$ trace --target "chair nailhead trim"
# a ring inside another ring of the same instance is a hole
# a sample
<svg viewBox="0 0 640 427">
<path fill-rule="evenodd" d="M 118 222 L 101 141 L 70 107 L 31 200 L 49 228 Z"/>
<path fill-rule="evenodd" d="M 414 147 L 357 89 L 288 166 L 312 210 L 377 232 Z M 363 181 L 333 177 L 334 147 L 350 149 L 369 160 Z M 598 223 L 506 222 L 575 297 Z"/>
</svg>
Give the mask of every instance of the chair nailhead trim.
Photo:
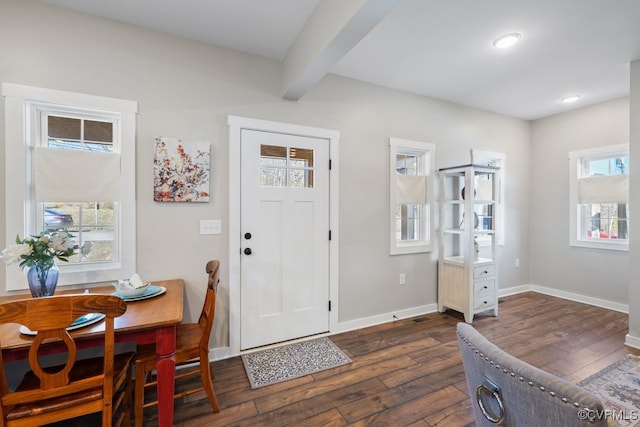
<svg viewBox="0 0 640 427">
<path fill-rule="evenodd" d="M 463 341 L 477 354 L 482 358 L 483 358 L 496 368 L 500 369 L 501 367 L 478 350 L 468 341 L 466 337 L 461 334 L 458 334 Z M 507 368 L 502 368 L 502 372 L 505 374 L 509 374 L 510 376 L 516 378 L 516 372 L 510 372 Z M 548 391 L 549 395 L 553 397 L 557 396 L 554 391 Z M 578 402 L 574 402 L 573 404 L 577 409 L 582 405 Z M 568 403 L 568 399 L 564 397 L 559 399 L 564 403 Z M 524 382 L 525 378 L 521 376 L 517 376 L 519 381 Z M 539 390 L 542 391 L 546 390 L 544 386 L 538 386 Z M 527 385 L 534 386 L 534 383 L 531 381 L 527 381 Z M 589 407 L 584 409 L 589 410 Z"/>
</svg>

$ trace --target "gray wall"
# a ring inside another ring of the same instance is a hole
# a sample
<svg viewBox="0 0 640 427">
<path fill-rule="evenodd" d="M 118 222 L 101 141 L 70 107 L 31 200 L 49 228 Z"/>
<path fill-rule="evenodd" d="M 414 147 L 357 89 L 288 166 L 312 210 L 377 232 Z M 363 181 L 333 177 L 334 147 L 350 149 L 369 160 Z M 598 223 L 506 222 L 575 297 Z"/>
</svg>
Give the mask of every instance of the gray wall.
<svg viewBox="0 0 640 427">
<path fill-rule="evenodd" d="M 52 7 L 32 0 L 1 0 L 0 13 L 0 81 L 134 100 L 139 102 L 137 137 L 137 271 L 147 280 L 181 277 L 186 281 L 186 321 L 195 319 L 202 303 L 205 282 L 204 265 L 209 258 L 221 258 L 223 266 L 215 338 L 216 348 L 227 344 L 228 296 L 225 266 L 228 258 L 227 211 L 228 137 L 226 118 L 229 114 L 340 130 L 340 322 L 355 320 L 436 303 L 436 253 L 389 257 L 388 226 L 388 137 L 396 137 L 436 143 L 437 168 L 468 162 L 470 148 L 506 153 L 506 242 L 500 249 L 500 288 L 509 288 L 532 282 L 565 289 L 581 265 L 594 265 L 596 260 L 575 262 L 577 255 L 567 250 L 568 231 L 556 230 L 549 234 L 546 223 L 567 224 L 566 212 L 561 211 L 557 221 L 543 221 L 536 209 L 543 204 L 565 210 L 567 182 L 566 161 L 567 144 L 564 117 L 536 123 L 531 144 L 531 123 L 335 76 L 326 77 L 297 103 L 281 99 L 280 63 L 268 59 L 193 42 L 147 30 Z M 212 142 L 212 202 L 203 204 L 160 204 L 152 201 L 152 169 L 153 137 L 175 136 Z M 584 274 L 583 292 L 624 302 L 622 292 L 600 293 L 598 278 Z M 199 219 L 223 220 L 223 235 L 199 236 Z M 610 120 L 628 120 L 625 100 L 614 102 Z M 602 252 L 591 255 L 623 269 L 624 261 Z M 5 211 L 5 175 L 0 175 L 0 211 Z M 0 140 L 4 146 L 4 105 L 0 107 Z M 17 230 L 5 230 L 0 223 L 0 243 Z M 406 273 L 407 285 L 398 286 L 398 273 Z M 573 140 L 577 149 L 582 139 L 592 137 L 589 133 Z M 544 251 L 557 254 L 562 260 L 549 258 Z M 0 262 L 0 280 L 4 280 L 4 265 Z M 0 164 L 4 165 L 4 150 L 0 150 Z M 540 271 L 533 273 L 529 258 Z M 0 293 L 5 293 L 5 284 L 0 281 Z M 515 258 L 520 258 L 520 268 L 515 268 Z M 550 163 L 546 157 L 562 158 Z M 576 126 L 594 125 L 577 121 Z M 612 143 L 625 142 L 617 137 Z"/>
<path fill-rule="evenodd" d="M 628 252 L 575 247 L 569 247 L 569 173 L 568 152 L 577 150 L 629 143 L 629 98 L 615 100 L 538 120 L 532 122 L 531 167 L 532 178 L 531 193 L 531 231 L 530 240 L 531 262 L 531 282 L 536 285 L 624 304 L 628 303 L 629 259 Z"/>
</svg>

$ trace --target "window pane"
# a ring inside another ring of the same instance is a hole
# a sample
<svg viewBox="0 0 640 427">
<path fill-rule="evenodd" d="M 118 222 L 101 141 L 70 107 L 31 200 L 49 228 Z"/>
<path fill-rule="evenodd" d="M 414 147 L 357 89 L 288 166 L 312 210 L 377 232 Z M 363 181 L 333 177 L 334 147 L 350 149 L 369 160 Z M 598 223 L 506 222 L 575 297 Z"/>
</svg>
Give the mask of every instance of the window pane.
<svg viewBox="0 0 640 427">
<path fill-rule="evenodd" d="M 70 262 L 98 262 L 111 261 L 115 259 L 115 203 L 86 202 L 82 203 L 44 203 L 43 229 L 50 230 L 65 229 L 72 233 L 82 249 L 79 253 L 70 258 Z"/>
<path fill-rule="evenodd" d="M 420 240 L 420 231 L 421 205 L 398 205 L 396 212 L 396 239 L 402 241 L 413 241 Z"/>
<path fill-rule="evenodd" d="M 314 162 L 313 158 L 314 150 L 291 147 L 289 150 L 290 157 L 290 161 L 289 165 L 295 167 L 307 167 L 311 168 L 314 166 Z"/>
<path fill-rule="evenodd" d="M 397 156 L 397 164 L 396 171 L 398 174 L 411 175 L 418 175 L 418 156 L 410 154 L 398 153 Z"/>
<path fill-rule="evenodd" d="M 628 204 L 589 204 L 583 206 L 585 229 L 583 233 L 584 237 L 591 239 L 628 239 Z"/>
<path fill-rule="evenodd" d="M 288 187 L 300 187 L 313 188 L 313 170 L 289 169 L 289 178 Z"/>
<path fill-rule="evenodd" d="M 48 134 L 51 139 L 70 139 L 79 141 L 81 138 L 81 120 L 76 118 L 61 117 L 55 116 L 48 116 Z"/>
<path fill-rule="evenodd" d="M 614 157 L 597 159 L 587 160 L 585 163 L 585 176 L 606 176 L 613 175 L 628 174 L 629 160 L 629 156 L 620 156 L 618 157 Z"/>
<path fill-rule="evenodd" d="M 106 142 L 111 143 L 113 140 L 113 123 L 109 122 L 102 122 L 90 120 L 84 120 L 84 140 L 88 141 L 101 142 Z"/>
</svg>

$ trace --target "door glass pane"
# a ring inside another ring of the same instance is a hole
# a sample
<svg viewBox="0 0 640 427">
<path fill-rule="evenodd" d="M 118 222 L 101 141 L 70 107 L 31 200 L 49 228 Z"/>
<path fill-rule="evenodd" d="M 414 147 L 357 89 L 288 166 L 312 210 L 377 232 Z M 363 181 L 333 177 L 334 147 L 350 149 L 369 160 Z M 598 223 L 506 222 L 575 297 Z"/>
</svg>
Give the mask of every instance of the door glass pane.
<svg viewBox="0 0 640 427">
<path fill-rule="evenodd" d="M 313 170 L 289 169 L 289 187 L 308 188 L 313 188 Z"/>
<path fill-rule="evenodd" d="M 286 168 L 275 168 L 263 167 L 261 170 L 261 185 L 265 186 L 286 187 Z"/>
<path fill-rule="evenodd" d="M 298 167 L 311 168 L 314 166 L 313 156 L 314 154 L 313 150 L 292 147 L 289 149 L 290 159 L 289 165 L 294 167 Z"/>
<path fill-rule="evenodd" d="M 286 187 L 309 188 L 313 188 L 313 178 L 314 150 L 292 147 L 285 147 L 269 145 L 261 145 L 261 152 L 260 163 L 261 171 L 261 186 L 267 186 Z"/>
<path fill-rule="evenodd" d="M 261 145 L 261 162 L 263 166 L 279 166 L 286 167 L 287 161 L 286 163 L 287 154 L 286 147 L 282 147 L 269 145 Z"/>
</svg>

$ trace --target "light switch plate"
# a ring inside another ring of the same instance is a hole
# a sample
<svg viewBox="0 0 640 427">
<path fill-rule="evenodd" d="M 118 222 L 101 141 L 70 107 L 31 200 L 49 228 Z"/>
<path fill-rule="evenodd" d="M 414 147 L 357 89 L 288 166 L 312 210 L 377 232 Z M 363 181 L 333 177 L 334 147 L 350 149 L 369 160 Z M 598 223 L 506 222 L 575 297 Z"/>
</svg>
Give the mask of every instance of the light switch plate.
<svg viewBox="0 0 640 427">
<path fill-rule="evenodd" d="M 221 234 L 222 228 L 221 220 L 200 220 L 200 235 L 206 235 Z"/>
</svg>

